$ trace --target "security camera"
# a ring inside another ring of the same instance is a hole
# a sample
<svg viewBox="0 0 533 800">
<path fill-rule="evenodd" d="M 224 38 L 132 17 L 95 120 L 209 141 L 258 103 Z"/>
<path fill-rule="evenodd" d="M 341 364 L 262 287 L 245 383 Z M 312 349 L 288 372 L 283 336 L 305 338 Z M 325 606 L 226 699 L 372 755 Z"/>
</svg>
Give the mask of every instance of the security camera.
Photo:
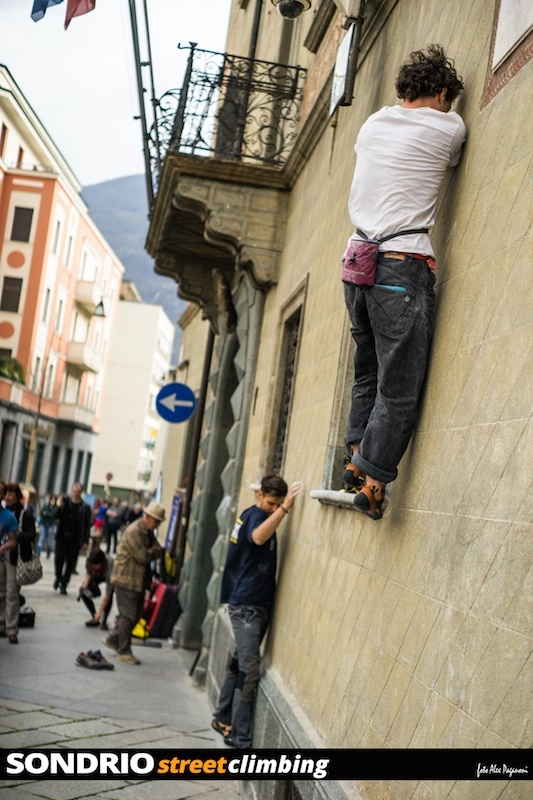
<svg viewBox="0 0 533 800">
<path fill-rule="evenodd" d="M 311 6 L 311 0 L 272 0 L 272 3 L 277 6 L 279 12 L 285 19 L 294 19 L 301 15 L 302 12 L 308 10 Z"/>
</svg>

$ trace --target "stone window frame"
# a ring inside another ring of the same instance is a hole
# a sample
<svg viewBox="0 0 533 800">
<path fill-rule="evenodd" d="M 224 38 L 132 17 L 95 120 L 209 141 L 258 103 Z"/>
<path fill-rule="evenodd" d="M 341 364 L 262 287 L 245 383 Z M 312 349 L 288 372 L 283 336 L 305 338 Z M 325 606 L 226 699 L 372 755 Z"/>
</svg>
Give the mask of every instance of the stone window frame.
<svg viewBox="0 0 533 800">
<path fill-rule="evenodd" d="M 485 85 L 481 105 L 481 109 L 485 108 L 488 104 L 510 81 L 533 56 L 533 29 L 513 49 L 499 66 L 493 71 L 492 66 L 501 5 L 501 0 L 496 0 L 493 22 L 491 44 L 488 61 Z"/>
<path fill-rule="evenodd" d="M 284 385 L 287 350 L 287 326 L 291 319 L 299 312 L 298 335 L 298 342 L 296 350 L 294 372 L 295 377 L 292 384 L 287 428 L 285 434 L 285 447 L 279 471 L 282 473 L 287 453 L 287 443 L 290 432 L 290 425 L 295 386 L 297 378 L 299 355 L 301 345 L 309 278 L 308 272 L 280 307 L 276 335 L 275 358 L 270 384 L 273 388 L 266 420 L 265 450 L 266 456 L 265 474 L 271 471 L 273 462 L 278 430 L 278 423 L 280 407 Z"/>
<path fill-rule="evenodd" d="M 333 403 L 330 424 L 328 432 L 322 483 L 323 489 L 336 491 L 342 487 L 342 473 L 344 469 L 343 455 L 348 453 L 346 442 L 346 431 L 351 401 L 351 396 L 354 379 L 354 368 L 353 364 L 354 346 L 349 319 L 346 313 L 342 329 L 336 379 L 333 397 Z"/>
<path fill-rule="evenodd" d="M 344 470 L 344 463 L 343 456 L 348 454 L 348 449 L 346 445 L 346 432 L 351 402 L 351 396 L 354 379 L 354 367 L 353 363 L 354 347 L 350 322 L 347 314 L 345 314 L 341 335 L 336 377 L 330 423 L 327 439 L 322 482 L 322 489 L 312 489 L 309 494 L 310 498 L 323 504 L 350 511 L 355 513 L 354 500 L 354 495 L 342 491 L 342 474 Z"/>
</svg>

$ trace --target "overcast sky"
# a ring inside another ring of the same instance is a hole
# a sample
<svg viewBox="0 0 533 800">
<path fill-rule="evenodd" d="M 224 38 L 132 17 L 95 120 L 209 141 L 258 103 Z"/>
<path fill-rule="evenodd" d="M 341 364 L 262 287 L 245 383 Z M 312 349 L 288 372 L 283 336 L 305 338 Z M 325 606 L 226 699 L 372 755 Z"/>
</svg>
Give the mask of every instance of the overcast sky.
<svg viewBox="0 0 533 800">
<path fill-rule="evenodd" d="M 30 17 L 34 0 L 0 0 L 0 63 L 5 64 L 82 184 L 88 185 L 144 171 L 140 122 L 132 119 L 138 114 L 138 105 L 128 0 L 97 0 L 95 10 L 72 20 L 68 29 L 64 30 L 66 0 L 48 9 L 44 18 L 36 23 Z M 169 89 L 181 87 L 187 51 L 179 52 L 176 45 L 196 41 L 201 49 L 224 50 L 231 0 L 147 0 L 151 36 L 156 95 L 160 96 Z M 143 1 L 137 0 L 139 28 L 143 28 Z M 150 97 L 149 72 L 144 68 L 144 84 Z M 140 54 L 146 60 L 146 50 Z"/>
</svg>

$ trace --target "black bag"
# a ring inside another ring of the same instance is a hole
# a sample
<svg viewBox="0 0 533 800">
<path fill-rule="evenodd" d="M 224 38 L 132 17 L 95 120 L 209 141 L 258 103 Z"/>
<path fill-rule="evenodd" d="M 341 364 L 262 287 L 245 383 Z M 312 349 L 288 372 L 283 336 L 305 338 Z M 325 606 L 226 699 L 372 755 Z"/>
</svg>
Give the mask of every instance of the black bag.
<svg viewBox="0 0 533 800">
<path fill-rule="evenodd" d="M 19 628 L 33 628 L 35 625 L 35 613 L 33 609 L 29 606 L 23 606 L 19 612 L 19 620 L 18 622 Z"/>
</svg>

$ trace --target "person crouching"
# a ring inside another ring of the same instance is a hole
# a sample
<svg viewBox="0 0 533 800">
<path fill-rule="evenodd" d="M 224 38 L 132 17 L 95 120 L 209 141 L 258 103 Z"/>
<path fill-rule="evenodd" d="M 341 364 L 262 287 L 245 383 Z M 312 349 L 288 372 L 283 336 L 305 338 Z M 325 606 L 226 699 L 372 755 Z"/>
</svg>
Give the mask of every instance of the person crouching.
<svg viewBox="0 0 533 800">
<path fill-rule="evenodd" d="M 111 608 L 113 596 L 113 589 L 111 583 L 111 575 L 113 567 L 113 559 L 110 555 L 103 552 L 100 547 L 102 539 L 102 531 L 95 528 L 91 536 L 91 546 L 89 554 L 86 560 L 86 574 L 79 590 L 78 600 L 82 600 L 92 617 L 84 624 L 88 627 L 100 626 L 103 630 L 107 630 L 107 619 Z M 94 602 L 94 598 L 102 598 L 97 610 Z M 101 584 L 105 584 L 103 597 L 100 588 Z"/>
</svg>

